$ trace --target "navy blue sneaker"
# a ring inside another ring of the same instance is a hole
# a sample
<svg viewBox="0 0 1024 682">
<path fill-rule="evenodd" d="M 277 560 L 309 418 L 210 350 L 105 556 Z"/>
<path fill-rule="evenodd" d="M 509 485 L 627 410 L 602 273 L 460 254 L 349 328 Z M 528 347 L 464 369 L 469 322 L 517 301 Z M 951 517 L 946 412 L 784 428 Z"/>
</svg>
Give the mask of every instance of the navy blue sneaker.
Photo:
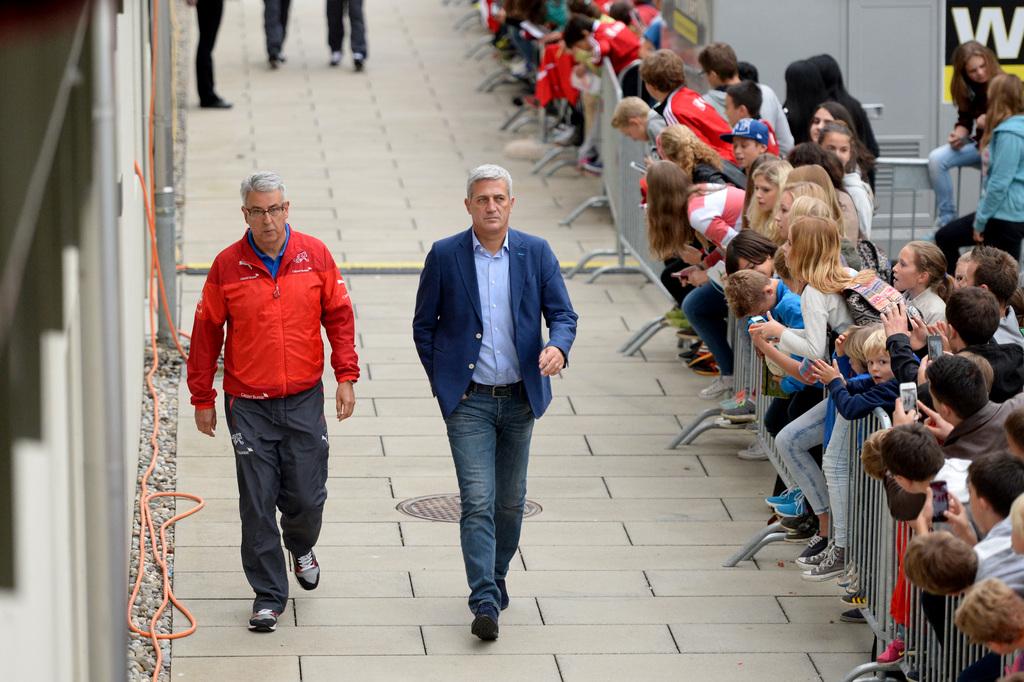
<svg viewBox="0 0 1024 682">
<path fill-rule="evenodd" d="M 492 603 L 487 602 L 478 607 L 475 613 L 475 617 L 472 623 L 471 630 L 472 634 L 485 641 L 492 641 L 498 639 L 498 611 Z"/>
<path fill-rule="evenodd" d="M 500 593 L 500 603 L 499 607 L 503 612 L 509 605 L 510 601 L 506 586 L 506 579 L 496 579 L 495 581 Z"/>
</svg>

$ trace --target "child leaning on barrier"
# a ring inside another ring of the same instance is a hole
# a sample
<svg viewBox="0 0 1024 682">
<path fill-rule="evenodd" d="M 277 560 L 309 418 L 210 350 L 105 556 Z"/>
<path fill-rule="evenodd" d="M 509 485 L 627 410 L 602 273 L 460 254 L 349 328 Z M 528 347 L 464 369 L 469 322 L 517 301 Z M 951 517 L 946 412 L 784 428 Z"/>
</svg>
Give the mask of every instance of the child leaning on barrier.
<svg viewBox="0 0 1024 682">
<path fill-rule="evenodd" d="M 999 579 L 989 578 L 978 583 L 969 590 L 955 613 L 955 625 L 974 642 L 983 644 L 998 655 L 1007 655 L 1024 647 L 1024 600 L 1012 589 Z M 1024 669 L 1019 656 L 1007 672 L 1016 673 Z"/>
<path fill-rule="evenodd" d="M 658 136 L 666 126 L 664 119 L 651 109 L 647 103 L 639 97 L 629 96 L 623 98 L 616 106 L 611 121 L 611 126 L 630 139 L 642 142 L 646 140 L 653 148 L 656 144 Z"/>
</svg>

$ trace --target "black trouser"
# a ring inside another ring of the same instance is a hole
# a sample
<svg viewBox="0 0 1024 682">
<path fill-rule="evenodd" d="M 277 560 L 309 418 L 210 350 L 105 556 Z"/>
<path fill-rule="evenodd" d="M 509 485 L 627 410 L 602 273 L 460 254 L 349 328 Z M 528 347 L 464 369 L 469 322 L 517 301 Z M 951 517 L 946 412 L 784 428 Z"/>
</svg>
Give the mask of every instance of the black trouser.
<svg viewBox="0 0 1024 682">
<path fill-rule="evenodd" d="M 235 452 L 242 534 L 241 555 L 244 572 L 256 595 L 253 610 L 268 608 L 280 613 L 284 611 L 288 594 L 288 575 L 281 547 L 281 536 L 288 551 L 298 556 L 305 554 L 316 544 L 321 528 L 323 508 L 327 497 L 328 441 L 324 408 L 323 385 L 319 384 L 310 389 L 284 398 L 255 400 L 225 395 L 227 422 Z M 282 513 L 279 533 L 276 517 L 277 509 Z"/>
<path fill-rule="evenodd" d="M 796 392 L 788 398 L 776 398 L 772 401 L 763 417 L 766 430 L 774 437 L 789 423 L 806 413 L 823 399 L 822 391 L 812 388 L 808 388 Z M 820 467 L 823 455 L 823 447 L 816 446 L 808 450 Z M 777 476 L 774 488 L 773 495 L 779 495 L 787 488 L 779 475 Z"/>
<path fill-rule="evenodd" d="M 268 58 L 274 59 L 280 56 L 286 35 L 290 4 L 290 0 L 264 0 L 264 26 Z"/>
<path fill-rule="evenodd" d="M 223 12 L 223 0 L 197 0 L 198 38 L 195 66 L 196 72 L 196 83 L 200 101 L 205 104 L 218 99 L 214 86 L 213 62 L 212 55 Z"/>
<path fill-rule="evenodd" d="M 328 43 L 331 51 L 337 52 L 342 51 L 345 32 L 343 17 L 347 13 L 351 30 L 350 41 L 351 52 L 355 55 L 361 55 L 362 60 L 366 58 L 368 54 L 363 7 L 363 0 L 326 0 L 326 10 L 328 30 Z"/>
<path fill-rule="evenodd" d="M 975 245 L 973 238 L 975 212 L 950 222 L 936 232 L 935 241 L 946 256 L 948 274 L 954 274 L 956 263 L 959 258 L 961 248 Z M 987 223 L 983 236 L 985 245 L 994 247 L 1007 252 L 1019 263 L 1022 240 L 1024 240 L 1024 222 L 1008 221 L 991 217 Z"/>
<path fill-rule="evenodd" d="M 678 306 L 681 306 L 683 300 L 689 292 L 693 290 L 693 286 L 686 284 L 684 285 L 679 278 L 673 276 L 673 274 L 689 266 L 679 258 L 671 258 L 664 261 L 665 267 L 660 275 L 660 279 L 663 285 L 673 297 L 676 301 Z"/>
</svg>

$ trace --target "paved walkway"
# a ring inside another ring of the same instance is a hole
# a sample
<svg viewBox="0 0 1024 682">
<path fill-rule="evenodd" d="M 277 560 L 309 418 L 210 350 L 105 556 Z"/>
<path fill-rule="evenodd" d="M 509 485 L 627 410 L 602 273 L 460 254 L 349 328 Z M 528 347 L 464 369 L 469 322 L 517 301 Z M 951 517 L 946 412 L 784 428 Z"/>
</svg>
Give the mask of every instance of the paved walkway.
<svg viewBox="0 0 1024 682">
<path fill-rule="evenodd" d="M 321 587 L 311 594 L 296 588 L 277 633 L 254 636 L 244 628 L 252 596 L 241 572 L 233 460 L 223 420 L 215 441 L 196 434 L 184 392 L 179 435 L 179 488 L 206 496 L 209 507 L 177 528 L 175 589 L 201 621 L 196 635 L 174 643 L 172 680 L 267 681 L 386 680 L 833 680 L 866 657 L 868 629 L 839 623 L 837 587 L 802 582 L 791 563 L 796 546 L 776 546 L 734 570 L 720 563 L 765 520 L 764 496 L 773 482 L 769 465 L 739 461 L 733 453 L 750 441 L 743 433 L 708 434 L 696 445 L 669 452 L 664 447 L 686 418 L 706 406 L 693 395 L 706 381 L 680 368 L 670 334 L 659 335 L 635 358 L 622 358 L 614 350 L 638 324 L 664 311 L 664 299 L 635 277 L 609 276 L 593 285 L 572 280 L 569 291 L 581 317 L 571 367 L 554 385 L 555 401 L 535 430 L 529 494 L 545 511 L 525 524 L 520 555 L 509 580 L 513 606 L 501 617 L 501 639 L 485 646 L 470 635 L 457 525 L 415 520 L 394 510 L 402 498 L 457 490 L 441 420 L 412 346 L 410 323 L 417 277 L 356 275 L 348 279 L 356 309 L 362 371 L 356 416 L 341 425 L 331 419 L 332 455 L 326 522 L 317 552 L 323 567 Z M 495 131 L 508 108 L 508 95 L 476 94 L 474 86 L 491 64 L 462 61 L 462 52 L 478 35 L 453 33 L 450 25 L 466 8 L 444 8 L 438 0 L 374 0 L 367 3 L 371 51 L 366 74 L 328 68 L 322 3 L 294 3 L 284 68 L 268 72 L 262 48 L 261 2 L 228 0 L 216 56 L 219 92 L 237 105 L 231 112 L 190 111 L 188 125 L 185 261 L 206 262 L 243 231 L 237 192 L 239 178 L 255 168 L 274 168 L 286 178 L 294 226 L 323 238 L 341 262 L 421 261 L 432 241 L 468 225 L 462 202 L 465 172 L 479 162 L 504 162 L 516 177 L 514 226 L 546 237 L 564 261 L 611 241 L 607 213 L 592 212 L 570 229 L 556 227 L 557 219 L 599 186 L 566 170 L 550 181 L 528 176 L 526 164 L 502 158 L 508 137 Z M 183 309 L 187 329 L 203 278 L 186 276 Z"/>
</svg>

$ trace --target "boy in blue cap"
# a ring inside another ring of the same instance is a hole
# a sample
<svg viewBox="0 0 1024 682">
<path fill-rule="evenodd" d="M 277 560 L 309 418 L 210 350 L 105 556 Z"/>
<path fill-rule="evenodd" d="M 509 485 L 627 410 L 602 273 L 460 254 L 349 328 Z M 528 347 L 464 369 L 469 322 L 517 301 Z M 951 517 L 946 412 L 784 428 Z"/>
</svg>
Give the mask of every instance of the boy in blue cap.
<svg viewBox="0 0 1024 682">
<path fill-rule="evenodd" d="M 737 121 L 731 133 L 719 135 L 723 141 L 732 143 L 737 165 L 744 170 L 759 156 L 767 152 L 769 143 L 769 130 L 766 124 L 758 120 L 750 118 L 744 118 Z"/>
</svg>

